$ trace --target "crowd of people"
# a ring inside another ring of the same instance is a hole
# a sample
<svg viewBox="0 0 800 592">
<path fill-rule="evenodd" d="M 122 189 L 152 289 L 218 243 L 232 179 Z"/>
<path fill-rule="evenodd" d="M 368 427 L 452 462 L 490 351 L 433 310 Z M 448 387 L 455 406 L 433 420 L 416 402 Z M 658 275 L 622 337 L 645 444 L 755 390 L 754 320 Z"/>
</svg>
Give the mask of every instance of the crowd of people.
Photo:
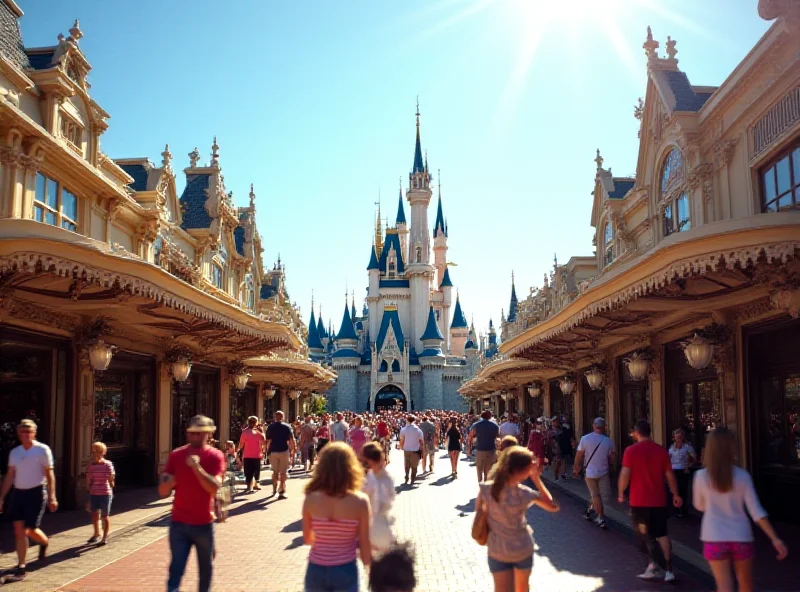
<svg viewBox="0 0 800 592">
<path fill-rule="evenodd" d="M 552 480 L 583 477 L 592 498 L 584 516 L 603 529 L 607 528 L 605 509 L 611 495 L 611 472 L 616 465 L 616 451 L 603 418 L 595 418 L 592 431 L 577 442 L 566 418 L 521 418 L 512 414 L 496 420 L 488 409 L 479 416 L 433 410 L 410 415 L 395 409 L 359 414 L 344 412 L 299 418 L 290 425 L 279 410 L 269 424 L 251 416 L 237 443 L 228 441 L 223 451 L 214 446 L 215 422 L 206 416 L 193 416 L 186 431 L 187 444 L 170 453 L 157 489 L 162 497 L 173 495 L 169 540 L 171 556 L 166 589 L 178 591 L 192 547 L 197 555 L 200 591 L 210 590 L 215 556 L 214 527 L 227 514 L 221 493 L 227 471 L 236 466 L 244 471 L 246 493 L 260 489 L 260 470 L 265 457 L 272 468 L 272 494 L 285 499 L 287 477 L 291 470 L 309 473 L 302 510 L 303 539 L 310 549 L 304 589 L 310 592 L 359 590 L 358 560 L 369 569 L 369 586 L 374 592 L 415 590 L 414 559 L 410 545 L 397 540 L 392 509 L 397 491 L 386 468 L 393 445 L 404 454 L 404 487 L 417 487 L 419 463 L 423 473 L 433 472 L 435 459 L 445 449 L 451 462 L 451 480 L 456 480 L 461 453 L 474 458 L 479 484 L 472 533 L 476 542 L 487 547 L 488 567 L 498 591 L 527 591 L 535 548 L 525 512 L 533 505 L 552 513 L 560 509 L 542 479 L 543 469 L 552 466 Z M 703 514 L 700 539 L 719 590 L 752 590 L 753 520 L 770 539 L 780 560 L 789 552 L 776 534 L 757 498 L 750 474 L 736 465 L 736 437 L 723 426 L 708 433 L 701 466 L 692 479 L 692 504 Z M 701 460 L 679 429 L 669 449 L 652 442 L 649 422 L 639 421 L 631 432 L 635 444 L 624 449 L 617 488 L 620 504 L 628 498 L 634 530 L 647 550 L 648 564 L 639 579 L 673 581 L 672 550 L 667 530 L 668 506 L 683 511 L 688 503 L 689 469 Z M 36 440 L 36 423 L 25 419 L 16 428 L 20 443 L 9 455 L 8 471 L 0 488 L 0 509 L 12 515 L 19 567 L 3 576 L 3 582 L 24 580 L 29 539 L 39 544 L 39 559 L 45 561 L 49 540 L 40 527 L 45 508 L 58 509 L 51 449 Z M 92 515 L 93 533 L 88 543 L 106 544 L 116 475 L 102 442 L 92 444 L 92 459 L 86 469 L 87 509 Z M 8 506 L 3 504 L 13 487 Z"/>
</svg>

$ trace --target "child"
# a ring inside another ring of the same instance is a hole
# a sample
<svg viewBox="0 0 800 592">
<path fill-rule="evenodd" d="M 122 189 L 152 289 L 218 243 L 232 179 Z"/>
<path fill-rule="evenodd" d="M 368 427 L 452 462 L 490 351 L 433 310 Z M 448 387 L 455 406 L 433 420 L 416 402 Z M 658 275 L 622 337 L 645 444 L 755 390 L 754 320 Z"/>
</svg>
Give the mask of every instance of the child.
<svg viewBox="0 0 800 592">
<path fill-rule="evenodd" d="M 113 463 L 104 458 L 107 451 L 106 445 L 101 442 L 94 442 L 91 447 L 93 460 L 86 468 L 87 488 L 89 495 L 89 501 L 86 507 L 92 515 L 92 521 L 94 529 L 94 534 L 86 543 L 91 544 L 97 543 L 100 538 L 100 521 L 102 517 L 103 533 L 102 538 L 98 544 L 102 546 L 106 544 L 110 528 L 109 516 L 113 497 L 113 489 L 115 482 L 115 473 Z"/>
</svg>

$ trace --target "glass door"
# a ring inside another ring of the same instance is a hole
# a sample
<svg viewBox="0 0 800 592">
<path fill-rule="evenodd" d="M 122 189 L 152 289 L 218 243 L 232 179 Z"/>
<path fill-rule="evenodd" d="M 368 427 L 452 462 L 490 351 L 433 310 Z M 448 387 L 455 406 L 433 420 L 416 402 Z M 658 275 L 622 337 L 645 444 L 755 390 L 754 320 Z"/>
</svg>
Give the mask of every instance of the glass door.
<svg viewBox="0 0 800 592">
<path fill-rule="evenodd" d="M 679 427 L 685 429 L 687 441 L 691 443 L 699 455 L 701 455 L 707 433 L 721 424 L 721 409 L 719 385 L 717 379 L 684 382 L 679 385 L 679 398 L 680 412 L 677 425 L 671 426 L 670 433 Z"/>
</svg>

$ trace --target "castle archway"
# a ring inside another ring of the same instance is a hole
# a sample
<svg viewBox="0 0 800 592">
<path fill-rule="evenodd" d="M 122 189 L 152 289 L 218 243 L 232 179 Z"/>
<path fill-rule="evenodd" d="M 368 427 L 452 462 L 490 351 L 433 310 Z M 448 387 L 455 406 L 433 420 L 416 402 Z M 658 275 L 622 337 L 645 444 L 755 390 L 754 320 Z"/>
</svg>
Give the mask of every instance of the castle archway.
<svg viewBox="0 0 800 592">
<path fill-rule="evenodd" d="M 393 384 L 388 384 L 381 388 L 376 394 L 374 398 L 374 410 L 377 411 L 388 409 L 399 409 L 403 411 L 407 411 L 407 399 L 401 388 Z"/>
</svg>

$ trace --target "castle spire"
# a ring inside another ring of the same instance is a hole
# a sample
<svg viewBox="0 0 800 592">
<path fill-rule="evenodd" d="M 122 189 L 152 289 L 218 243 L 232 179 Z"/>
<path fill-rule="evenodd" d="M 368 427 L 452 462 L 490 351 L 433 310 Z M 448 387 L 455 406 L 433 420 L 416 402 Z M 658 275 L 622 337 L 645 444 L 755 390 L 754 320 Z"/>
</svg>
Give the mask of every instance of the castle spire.
<svg viewBox="0 0 800 592">
<path fill-rule="evenodd" d="M 518 301 L 515 289 L 515 280 L 514 273 L 512 270 L 512 283 L 510 304 L 509 309 L 509 313 L 507 318 L 507 322 L 512 323 L 516 321 L 517 315 L 518 305 Z"/>
<path fill-rule="evenodd" d="M 416 138 L 413 169 L 412 167 L 412 173 L 423 173 L 426 169 L 423 159 L 423 156 L 421 147 L 420 126 L 420 119 L 419 100 L 417 96 L 416 111 Z"/>
<path fill-rule="evenodd" d="M 376 203 L 377 207 L 377 213 L 375 229 L 375 249 L 379 254 L 382 250 L 383 242 L 383 235 L 381 215 L 380 202 L 380 190 L 379 193 L 379 198 Z"/>
<path fill-rule="evenodd" d="M 448 235 L 447 226 L 443 214 L 441 190 L 440 170 L 436 172 L 439 174 L 438 187 L 439 191 L 437 213 L 433 234 L 435 239 L 440 231 L 446 238 Z"/>
<path fill-rule="evenodd" d="M 402 188 L 402 177 L 400 183 L 399 194 L 398 209 L 396 219 L 396 225 L 398 226 L 402 224 L 406 226 L 406 219 L 404 210 Z"/>
<path fill-rule="evenodd" d="M 314 311 L 313 295 L 312 294 L 311 315 L 308 327 L 308 347 L 312 350 L 322 350 L 323 346 L 320 337 Z"/>
<path fill-rule="evenodd" d="M 456 305 L 455 306 L 451 328 L 468 328 L 466 317 L 463 313 L 462 308 L 460 304 L 460 295 L 457 293 Z"/>
</svg>

